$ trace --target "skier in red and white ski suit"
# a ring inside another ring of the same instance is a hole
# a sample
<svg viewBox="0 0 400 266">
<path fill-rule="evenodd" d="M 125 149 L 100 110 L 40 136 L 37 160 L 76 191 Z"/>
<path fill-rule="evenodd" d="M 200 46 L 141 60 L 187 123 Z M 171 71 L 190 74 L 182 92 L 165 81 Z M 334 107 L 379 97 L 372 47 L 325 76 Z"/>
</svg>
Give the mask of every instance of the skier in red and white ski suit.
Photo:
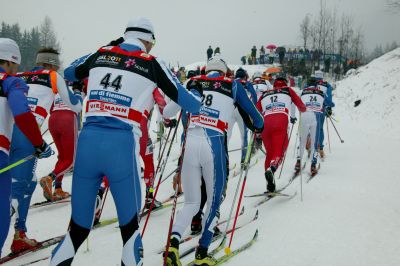
<svg viewBox="0 0 400 266">
<path fill-rule="evenodd" d="M 262 95 L 257 104 L 257 108 L 264 115 L 264 130 L 262 133 L 262 138 L 267 154 L 265 162 L 265 176 L 267 180 L 267 191 L 271 192 L 275 191 L 274 173 L 281 163 L 288 145 L 288 124 L 289 108 L 292 108 L 292 104 L 294 103 L 301 112 L 306 112 L 306 107 L 298 95 L 294 91 L 292 88 L 288 87 L 286 78 L 278 77 L 275 81 L 272 89 L 265 91 Z M 294 124 L 296 120 L 294 110 L 292 109 L 290 121 Z"/>
</svg>

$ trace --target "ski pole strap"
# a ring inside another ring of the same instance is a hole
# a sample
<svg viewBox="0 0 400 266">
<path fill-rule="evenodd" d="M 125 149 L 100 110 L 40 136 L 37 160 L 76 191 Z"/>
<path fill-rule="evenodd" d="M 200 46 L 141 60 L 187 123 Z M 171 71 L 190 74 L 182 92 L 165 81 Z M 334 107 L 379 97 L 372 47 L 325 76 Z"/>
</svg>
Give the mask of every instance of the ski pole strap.
<svg viewBox="0 0 400 266">
<path fill-rule="evenodd" d="M 35 157 L 33 156 L 35 155 L 30 155 L 26 157 L 2 169 L 0 169 L 0 174 L 1 174 L 7 171 L 20 165 L 21 164 L 30 160 Z"/>
</svg>

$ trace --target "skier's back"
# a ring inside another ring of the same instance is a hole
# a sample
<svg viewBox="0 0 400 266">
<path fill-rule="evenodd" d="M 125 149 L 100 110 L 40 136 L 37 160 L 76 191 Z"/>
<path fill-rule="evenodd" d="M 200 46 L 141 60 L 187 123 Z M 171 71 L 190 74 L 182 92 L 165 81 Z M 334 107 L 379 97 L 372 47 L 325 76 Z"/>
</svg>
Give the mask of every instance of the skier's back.
<svg viewBox="0 0 400 266">
<path fill-rule="evenodd" d="M 72 187 L 72 214 L 69 231 L 62 242 L 54 249 L 50 265 L 70 265 L 79 247 L 87 237 L 92 226 L 96 195 L 103 176 L 107 176 L 117 210 L 123 243 L 121 265 L 142 265 L 142 242 L 138 229 L 139 213 L 141 206 L 141 198 L 139 170 L 139 144 L 138 140 L 141 134 L 140 125 L 143 113 L 148 102 L 153 100 L 152 95 L 154 88 L 158 87 L 164 91 L 168 97 L 190 112 L 197 112 L 200 107 L 200 101 L 184 89 L 163 63 L 154 57 L 148 54 L 154 44 L 155 38 L 152 24 L 148 19 L 140 18 L 129 21 L 126 29 L 123 42 L 116 46 L 101 47 L 97 52 L 78 60 L 65 70 L 65 77 L 70 80 L 81 79 L 89 77 L 88 86 L 88 99 L 86 109 L 85 120 L 78 144 Z"/>
</svg>

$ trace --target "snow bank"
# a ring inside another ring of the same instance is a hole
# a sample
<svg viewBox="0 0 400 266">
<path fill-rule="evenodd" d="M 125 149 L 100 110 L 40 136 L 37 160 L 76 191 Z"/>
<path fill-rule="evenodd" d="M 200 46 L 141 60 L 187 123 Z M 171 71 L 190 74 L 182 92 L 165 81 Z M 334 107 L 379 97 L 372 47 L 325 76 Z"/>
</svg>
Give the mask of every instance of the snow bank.
<svg viewBox="0 0 400 266">
<path fill-rule="evenodd" d="M 368 132 L 372 132 L 384 136 L 400 139 L 400 127 L 396 125 L 400 121 L 397 110 L 400 103 L 400 48 L 399 48 L 376 59 L 367 65 L 349 73 L 347 77 L 341 81 L 337 83 L 337 97 L 343 99 L 342 102 L 345 106 L 344 110 L 354 123 L 354 126 L 368 127 Z M 357 99 L 362 101 L 358 107 L 354 107 L 354 103 Z"/>
</svg>

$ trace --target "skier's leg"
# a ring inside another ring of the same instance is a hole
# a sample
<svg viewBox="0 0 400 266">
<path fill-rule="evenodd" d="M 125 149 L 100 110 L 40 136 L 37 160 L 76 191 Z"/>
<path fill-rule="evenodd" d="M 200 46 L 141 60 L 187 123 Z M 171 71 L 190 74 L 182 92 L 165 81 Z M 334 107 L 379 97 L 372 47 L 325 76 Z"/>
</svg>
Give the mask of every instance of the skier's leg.
<svg viewBox="0 0 400 266">
<path fill-rule="evenodd" d="M 312 163 L 315 165 L 317 163 L 319 152 L 318 154 L 318 149 L 314 148 L 317 146 L 318 146 L 319 139 L 321 136 L 320 134 L 321 120 L 319 116 L 323 116 L 323 114 L 318 113 L 314 113 L 313 119 L 311 123 L 310 124 L 310 129 L 311 145 Z"/>
<path fill-rule="evenodd" d="M 117 210 L 123 244 L 121 264 L 126 266 L 135 265 L 142 265 L 143 261 L 143 247 L 139 229 L 139 222 L 138 218 L 141 206 L 141 187 L 139 171 L 140 167 L 138 160 L 139 156 L 139 139 L 135 140 L 131 137 L 125 138 L 124 145 L 119 147 L 121 155 L 119 163 L 119 167 L 115 167 L 115 162 L 110 161 L 106 163 L 106 174 L 109 181 L 111 191 Z"/>
<path fill-rule="evenodd" d="M 57 140 L 59 143 L 60 149 L 57 147 L 59 154 L 61 154 L 61 159 L 60 157 L 53 172 L 56 174 L 55 187 L 57 189 L 62 187 L 62 180 L 66 172 L 72 167 L 74 162 L 75 152 L 77 140 L 77 119 L 75 113 L 68 111 L 56 111 L 62 113 L 59 118 L 64 118 L 60 121 L 57 121 L 59 130 L 59 139 Z"/>
<path fill-rule="evenodd" d="M 26 225 L 26 221 L 32 195 L 35 189 L 37 182 L 34 173 L 36 166 L 37 159 L 34 158 L 10 170 L 10 173 L 13 181 L 12 184 L 12 203 L 16 212 L 15 230 L 26 232 L 27 230 Z M 15 125 L 14 130 L 10 153 L 10 164 L 11 164 L 33 153 L 34 152 L 34 148 L 30 142 Z"/>
<path fill-rule="evenodd" d="M 203 231 L 201 239 L 199 241 L 199 248 L 208 248 L 211 243 L 214 232 L 214 228 L 217 224 L 219 208 L 221 201 L 222 190 L 223 190 L 226 179 L 226 156 L 224 144 L 224 137 L 210 136 L 208 139 L 209 146 L 205 145 L 206 141 L 203 141 L 201 155 L 202 170 L 207 191 L 208 199 L 206 212 L 203 221 Z"/>
<path fill-rule="evenodd" d="M 264 129 L 262 133 L 262 139 L 265 149 L 266 153 L 266 157 L 264 167 L 265 172 L 270 166 L 270 165 L 272 158 L 272 152 L 273 148 L 272 135 L 271 126 L 269 126 L 266 120 L 264 123 Z"/>
<path fill-rule="evenodd" d="M 11 176 L 9 171 L 0 174 L 0 222 L 1 220 L 0 227 L 0 259 L 1 257 L 1 251 L 3 247 L 5 241 L 7 237 L 10 225 L 10 209 L 11 187 Z M 9 162 L 8 155 L 1 151 L 0 152 L 0 169 L 4 168 L 4 167 L 8 166 Z"/>
<path fill-rule="evenodd" d="M 104 175 L 104 167 L 109 160 L 115 162 L 115 158 L 121 158 L 119 147 L 115 147 L 115 144 L 122 140 L 112 139 L 110 135 L 100 133 L 108 130 L 103 129 L 83 128 L 79 137 L 72 183 L 72 212 L 69 230 L 64 238 L 53 251 L 50 265 L 70 265 L 79 247 L 88 236 L 93 223 L 95 204 L 97 192 Z M 114 148 L 110 149 L 111 145 L 112 140 L 114 143 Z"/>
<path fill-rule="evenodd" d="M 193 135 L 192 131 L 203 130 L 199 128 L 196 128 L 188 131 L 184 157 L 182 167 L 181 178 L 184 194 L 184 207 L 178 211 L 176 217 L 175 222 L 173 226 L 172 233 L 173 236 L 179 239 L 191 222 L 192 218 L 199 210 L 201 199 L 201 170 L 199 160 L 199 153 L 200 139 L 198 135 Z"/>
</svg>

